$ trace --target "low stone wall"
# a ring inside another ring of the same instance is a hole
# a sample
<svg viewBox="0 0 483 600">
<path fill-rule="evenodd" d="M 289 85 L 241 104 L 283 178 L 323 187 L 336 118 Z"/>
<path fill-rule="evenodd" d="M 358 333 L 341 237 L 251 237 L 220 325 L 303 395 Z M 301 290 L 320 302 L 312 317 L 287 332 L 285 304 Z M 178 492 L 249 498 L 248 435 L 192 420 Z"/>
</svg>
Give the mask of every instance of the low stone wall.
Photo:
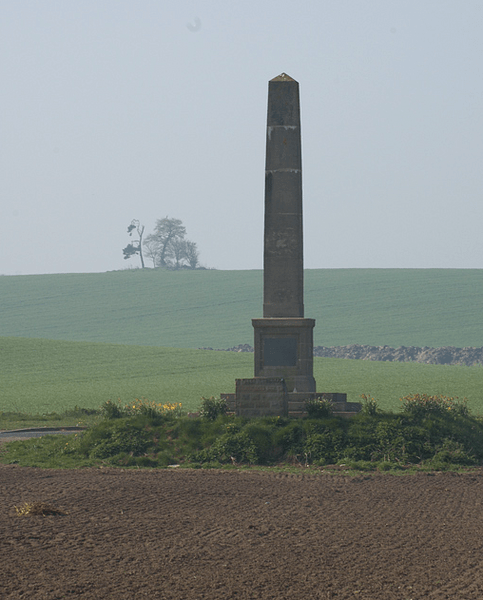
<svg viewBox="0 0 483 600">
<path fill-rule="evenodd" d="M 442 347 L 438 348 L 422 347 L 406 347 L 402 346 L 397 348 L 386 346 L 349 345 L 337 347 L 314 347 L 314 356 L 364 360 L 410 362 L 416 362 L 430 364 L 464 365 L 470 366 L 483 364 L 483 348 L 470 348 Z"/>
<path fill-rule="evenodd" d="M 448 347 L 433 348 L 429 347 L 407 347 L 403 346 L 396 348 L 384 346 L 355 345 L 327 347 L 319 346 L 314 347 L 314 356 L 362 360 L 386 361 L 413 362 L 432 364 L 464 365 L 466 366 L 483 365 L 483 348 L 465 347 L 466 348 Z M 253 347 L 248 344 L 241 344 L 231 348 L 218 350 L 224 351 L 243 352 L 253 352 Z M 214 348 L 200 348 L 212 350 Z"/>
</svg>

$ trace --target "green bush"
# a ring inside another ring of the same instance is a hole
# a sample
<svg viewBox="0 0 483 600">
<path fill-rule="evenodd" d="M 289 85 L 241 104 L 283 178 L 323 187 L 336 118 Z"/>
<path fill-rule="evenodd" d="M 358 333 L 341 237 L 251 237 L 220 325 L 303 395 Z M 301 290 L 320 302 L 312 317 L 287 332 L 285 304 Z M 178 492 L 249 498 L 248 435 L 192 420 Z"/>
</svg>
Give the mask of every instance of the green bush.
<svg viewBox="0 0 483 600">
<path fill-rule="evenodd" d="M 414 394 L 399 399 L 404 403 L 402 409 L 405 414 L 419 417 L 423 417 L 432 414 L 455 416 L 468 416 L 469 412 L 466 399 L 462 399 L 440 395 Z"/>
<path fill-rule="evenodd" d="M 304 437 L 303 422 L 298 420 L 291 420 L 287 419 L 282 422 L 280 427 L 273 433 L 273 446 L 280 448 L 281 456 L 288 456 L 292 457 L 297 456 L 302 456 L 304 452 Z"/>
<path fill-rule="evenodd" d="M 436 448 L 436 452 L 432 458 L 432 461 L 434 461 L 446 464 L 465 465 L 469 465 L 474 464 L 475 460 L 474 456 L 468 453 L 462 443 L 446 438 L 440 446 Z"/>
<path fill-rule="evenodd" d="M 117 419 L 123 417 L 123 411 L 120 403 L 115 403 L 108 399 L 100 408 L 100 413 L 103 419 Z"/>
<path fill-rule="evenodd" d="M 145 424 L 135 419 L 122 419 L 111 425 L 109 421 L 102 423 L 88 431 L 85 435 L 81 437 L 79 444 L 79 452 L 87 457 L 102 459 L 110 458 L 122 453 L 128 453 L 133 456 L 140 456 L 145 452 L 152 442 L 152 440 L 148 430 L 142 426 Z"/>
<path fill-rule="evenodd" d="M 227 432 L 217 439 L 211 447 L 209 454 L 211 460 L 218 460 L 221 464 L 232 463 L 244 463 L 255 464 L 258 462 L 258 458 L 255 445 L 246 432 Z"/>
<path fill-rule="evenodd" d="M 305 402 L 305 409 L 309 418 L 326 418 L 331 416 L 333 412 L 332 403 L 331 401 L 323 398 L 313 398 L 315 399 L 310 399 Z"/>
<path fill-rule="evenodd" d="M 369 395 L 363 394 L 362 393 L 361 397 L 363 401 L 362 406 L 362 413 L 371 416 L 376 416 L 380 411 L 377 400 Z"/>
<path fill-rule="evenodd" d="M 223 416 L 227 414 L 228 408 L 226 401 L 223 399 L 217 398 L 213 397 L 207 398 L 202 397 L 201 407 L 199 413 L 202 418 L 213 421 L 219 416 Z"/>
<path fill-rule="evenodd" d="M 264 418 L 249 421 L 243 426 L 242 431 L 247 434 L 255 446 L 259 464 L 266 464 L 278 460 L 282 457 L 281 450 L 274 441 L 276 432 L 281 425 L 280 418 L 266 417 Z"/>
</svg>

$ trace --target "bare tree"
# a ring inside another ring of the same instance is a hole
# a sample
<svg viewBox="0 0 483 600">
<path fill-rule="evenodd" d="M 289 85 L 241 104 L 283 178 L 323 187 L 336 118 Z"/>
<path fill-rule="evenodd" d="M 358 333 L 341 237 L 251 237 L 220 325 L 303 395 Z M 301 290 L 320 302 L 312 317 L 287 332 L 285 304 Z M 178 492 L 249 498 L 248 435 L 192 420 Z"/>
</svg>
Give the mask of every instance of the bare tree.
<svg viewBox="0 0 483 600">
<path fill-rule="evenodd" d="M 140 239 L 134 240 L 123 249 L 124 259 L 128 259 L 135 254 L 139 254 L 142 268 L 145 268 L 142 249 L 142 240 L 145 228 L 144 225 L 141 225 L 139 220 L 133 219 L 130 225 L 128 226 L 127 231 L 130 237 L 135 229 Z"/>
<path fill-rule="evenodd" d="M 155 268 L 159 265 L 157 264 L 158 256 L 158 245 L 156 240 L 151 239 L 152 235 L 148 235 L 144 243 L 144 252 L 147 257 L 151 260 L 153 264 L 153 268 Z"/>
<path fill-rule="evenodd" d="M 199 265 L 199 253 L 197 249 L 197 244 L 194 242 L 186 241 L 185 258 L 188 264 L 191 269 L 196 269 Z"/>
</svg>

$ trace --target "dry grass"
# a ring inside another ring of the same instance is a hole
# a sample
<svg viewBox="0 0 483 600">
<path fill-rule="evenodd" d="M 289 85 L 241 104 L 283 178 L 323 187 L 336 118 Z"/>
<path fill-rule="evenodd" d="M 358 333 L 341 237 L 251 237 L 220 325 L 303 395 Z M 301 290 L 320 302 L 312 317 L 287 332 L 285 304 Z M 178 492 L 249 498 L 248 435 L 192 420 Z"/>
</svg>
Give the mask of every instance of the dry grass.
<svg viewBox="0 0 483 600">
<path fill-rule="evenodd" d="M 26 502 L 19 506 L 15 506 L 15 509 L 18 516 L 38 516 L 61 515 L 66 515 L 67 513 L 49 504 L 42 502 Z"/>
</svg>

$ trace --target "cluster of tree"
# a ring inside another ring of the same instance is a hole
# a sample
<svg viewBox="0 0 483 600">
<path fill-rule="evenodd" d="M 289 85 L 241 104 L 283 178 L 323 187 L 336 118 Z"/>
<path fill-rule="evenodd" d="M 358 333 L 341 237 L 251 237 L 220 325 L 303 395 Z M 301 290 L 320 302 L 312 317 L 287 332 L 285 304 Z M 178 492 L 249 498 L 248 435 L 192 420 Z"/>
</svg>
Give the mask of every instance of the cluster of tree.
<svg viewBox="0 0 483 600">
<path fill-rule="evenodd" d="M 186 239 L 186 229 L 183 225 L 181 220 L 167 217 L 156 221 L 156 225 L 152 234 L 147 235 L 143 242 L 143 236 L 145 228 L 138 220 L 133 220 L 126 230 L 131 237 L 134 231 L 138 233 L 138 239 L 129 244 L 123 249 L 124 259 L 128 259 L 137 254 L 140 256 L 141 266 L 145 268 L 144 255 L 152 261 L 154 267 L 161 267 L 175 269 L 185 268 L 192 269 L 200 268 L 199 259 L 199 254 L 196 243 Z"/>
</svg>

